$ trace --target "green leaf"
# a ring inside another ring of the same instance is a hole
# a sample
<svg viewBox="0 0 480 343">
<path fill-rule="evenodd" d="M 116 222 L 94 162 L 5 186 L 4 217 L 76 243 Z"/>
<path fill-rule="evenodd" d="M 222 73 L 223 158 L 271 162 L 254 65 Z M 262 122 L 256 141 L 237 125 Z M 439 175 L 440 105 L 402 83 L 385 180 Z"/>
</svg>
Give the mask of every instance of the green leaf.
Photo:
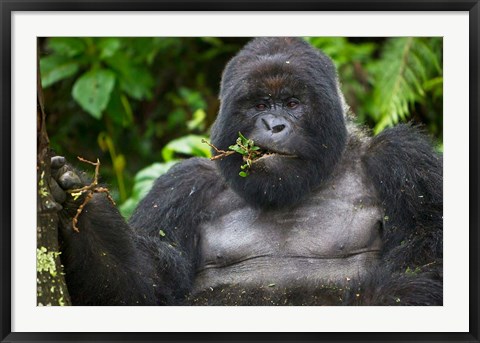
<svg viewBox="0 0 480 343">
<path fill-rule="evenodd" d="M 206 112 L 202 109 L 198 109 L 193 113 L 192 117 L 194 117 L 189 121 L 187 122 L 187 126 L 189 130 L 196 130 L 196 129 L 200 130 L 204 130 L 205 128 L 205 121 L 207 116 Z"/>
<path fill-rule="evenodd" d="M 53 37 L 48 40 L 48 47 L 56 53 L 63 56 L 70 57 L 78 56 L 84 52 L 86 48 L 84 41 L 80 38 L 72 37 Z"/>
<path fill-rule="evenodd" d="M 101 150 L 104 152 L 108 151 L 111 146 L 113 146 L 112 138 L 105 132 L 100 132 L 97 138 L 97 142 Z"/>
<path fill-rule="evenodd" d="M 80 105 L 80 106 L 98 120 L 102 117 L 102 113 L 107 107 L 115 82 L 115 76 L 112 71 L 104 69 L 95 69 L 87 72 L 80 77 L 75 83 L 72 90 L 72 96 Z"/>
<path fill-rule="evenodd" d="M 175 158 L 175 154 L 179 154 L 191 156 L 210 157 L 211 153 L 209 147 L 205 144 L 202 143 L 202 139 L 206 139 L 206 136 L 192 135 L 188 135 L 172 141 L 167 144 L 162 150 L 162 156 L 166 162 L 173 160 Z"/>
<path fill-rule="evenodd" d="M 42 87 L 46 88 L 56 82 L 74 75 L 79 69 L 79 64 L 71 59 L 61 56 L 57 55 L 53 55 L 45 57 L 40 60 L 40 68 L 42 83 Z"/>
<path fill-rule="evenodd" d="M 249 153 L 246 150 L 237 145 L 231 145 L 230 147 L 229 145 L 229 150 L 231 150 L 243 155 L 247 155 Z"/>
<path fill-rule="evenodd" d="M 139 201 L 145 197 L 152 187 L 156 179 L 160 176 L 164 174 L 174 165 L 179 161 L 173 161 L 166 163 L 155 163 L 139 171 L 136 175 L 134 179 L 134 183 L 133 190 L 131 197 L 126 200 L 123 204 L 118 207 L 122 215 L 126 218 L 130 217 L 137 205 Z"/>
<path fill-rule="evenodd" d="M 352 61 L 359 62 L 364 62 L 369 59 L 375 50 L 376 46 L 375 44 L 370 42 L 364 43 L 352 43 L 343 37 L 307 37 L 306 40 L 316 47 L 320 49 L 331 58 L 339 69 L 352 63 Z"/>
<path fill-rule="evenodd" d="M 201 37 L 200 39 L 205 42 L 217 47 L 221 47 L 223 43 L 222 40 L 216 37 Z"/>
<path fill-rule="evenodd" d="M 130 197 L 132 198 L 129 198 L 123 203 L 118 207 L 120 212 L 124 218 L 128 219 L 132 214 L 136 207 L 138 203 L 138 200 L 134 198 Z"/>
<path fill-rule="evenodd" d="M 159 231 L 159 235 L 162 237 L 165 237 L 166 235 L 164 231 L 160 229 Z"/>
<path fill-rule="evenodd" d="M 238 132 L 239 138 L 240 138 L 243 145 L 247 145 L 248 141 L 248 139 L 247 138 L 243 136 L 241 132 Z"/>
<path fill-rule="evenodd" d="M 117 52 L 115 55 L 109 58 L 105 58 L 105 62 L 115 71 L 121 90 L 136 100 L 150 99 L 152 95 L 152 88 L 154 85 L 154 81 L 149 70 L 141 66 L 135 64 L 127 55 Z"/>
<path fill-rule="evenodd" d="M 242 172 L 239 172 L 239 176 L 243 177 L 247 177 L 248 175 L 248 173 L 244 171 L 240 171 Z"/>
<path fill-rule="evenodd" d="M 105 59 L 113 56 L 119 50 L 121 46 L 121 42 L 119 38 L 114 38 L 108 37 L 106 38 L 100 38 L 99 41 L 98 45 L 100 49 L 100 59 Z"/>
<path fill-rule="evenodd" d="M 192 111 L 194 111 L 198 109 L 205 109 L 206 107 L 206 103 L 202 96 L 200 92 L 191 90 L 187 88 L 183 87 L 179 89 L 179 93 L 184 102 L 189 106 Z"/>
<path fill-rule="evenodd" d="M 430 91 L 435 89 L 436 88 L 442 88 L 443 86 L 443 78 L 442 76 L 438 76 L 438 77 L 433 78 L 424 82 L 423 87 L 426 91 Z"/>
<path fill-rule="evenodd" d="M 110 100 L 105 111 L 108 116 L 113 119 L 115 123 L 124 127 L 127 127 L 132 124 L 134 120 L 133 116 L 133 112 L 131 107 L 130 102 L 125 94 L 121 92 L 118 86 L 115 86 L 111 94 Z"/>
<path fill-rule="evenodd" d="M 142 182 L 148 180 L 154 180 L 160 176 L 166 173 L 172 166 L 178 162 L 179 161 L 171 161 L 173 162 L 161 163 L 154 163 L 142 169 L 136 174 L 134 179 L 136 184 L 137 183 Z"/>
<path fill-rule="evenodd" d="M 116 172 L 120 172 L 121 174 L 125 168 L 126 164 L 126 160 L 124 155 L 120 154 L 119 155 L 118 154 L 113 162 L 113 166 Z"/>
</svg>

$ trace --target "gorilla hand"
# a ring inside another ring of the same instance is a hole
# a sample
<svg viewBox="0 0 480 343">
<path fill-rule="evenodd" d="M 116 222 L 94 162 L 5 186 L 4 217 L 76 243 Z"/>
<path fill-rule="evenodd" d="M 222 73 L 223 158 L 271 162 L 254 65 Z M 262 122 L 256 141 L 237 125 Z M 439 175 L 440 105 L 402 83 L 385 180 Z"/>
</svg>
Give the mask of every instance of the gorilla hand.
<svg viewBox="0 0 480 343">
<path fill-rule="evenodd" d="M 108 189 L 98 186 L 95 178 L 95 184 L 90 183 L 88 179 L 73 168 L 70 164 L 66 163 L 66 159 L 61 156 L 56 156 L 51 158 L 51 180 L 50 185 L 52 194 L 56 203 L 60 204 L 61 213 L 59 213 L 61 222 L 62 232 L 68 234 L 73 231 L 79 232 L 80 230 L 77 225 L 79 217 L 84 210 L 86 204 L 92 200 L 95 192 L 103 191 L 108 193 Z M 109 193 L 107 197 L 111 198 Z"/>
<path fill-rule="evenodd" d="M 52 194 L 56 202 L 60 204 L 64 204 L 67 199 L 67 191 L 70 190 L 82 187 L 83 183 L 81 179 L 73 169 L 71 166 L 67 165 L 65 157 L 61 156 L 55 156 L 51 158 L 51 174 L 52 176 L 50 185 Z"/>
</svg>

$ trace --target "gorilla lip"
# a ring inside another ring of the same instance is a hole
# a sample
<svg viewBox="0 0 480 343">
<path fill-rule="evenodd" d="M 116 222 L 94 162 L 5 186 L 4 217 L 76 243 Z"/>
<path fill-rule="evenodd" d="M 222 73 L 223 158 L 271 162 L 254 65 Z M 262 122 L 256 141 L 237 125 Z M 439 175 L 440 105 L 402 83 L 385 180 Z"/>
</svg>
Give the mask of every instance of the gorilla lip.
<svg viewBox="0 0 480 343">
<path fill-rule="evenodd" d="M 296 158 L 298 156 L 284 152 L 274 151 L 275 150 L 264 149 L 262 146 L 261 149 L 261 156 L 252 161 L 254 163 L 260 160 L 265 158 L 277 156 L 282 157 L 292 158 Z"/>
<path fill-rule="evenodd" d="M 269 152 L 264 154 L 258 158 L 252 161 L 252 163 L 255 163 L 261 160 L 269 158 L 279 156 L 277 157 L 294 158 L 298 156 L 273 152 Z"/>
</svg>

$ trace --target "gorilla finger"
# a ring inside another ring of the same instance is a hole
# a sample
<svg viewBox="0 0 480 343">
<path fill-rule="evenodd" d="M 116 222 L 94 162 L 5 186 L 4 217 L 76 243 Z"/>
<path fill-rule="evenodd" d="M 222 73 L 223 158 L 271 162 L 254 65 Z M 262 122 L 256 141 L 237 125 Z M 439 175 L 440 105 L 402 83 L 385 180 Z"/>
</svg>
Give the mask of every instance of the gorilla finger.
<svg viewBox="0 0 480 343">
<path fill-rule="evenodd" d="M 83 186 L 82 182 L 78 175 L 76 174 L 72 171 L 67 171 L 59 177 L 58 182 L 59 184 L 62 188 L 67 190 L 72 189 L 79 188 Z"/>
<path fill-rule="evenodd" d="M 51 168 L 56 169 L 57 169 L 65 165 L 66 161 L 65 157 L 61 156 L 55 156 L 51 158 Z"/>
<path fill-rule="evenodd" d="M 58 184 L 54 178 L 51 178 L 50 186 L 51 194 L 53 195 L 54 199 L 56 202 L 61 204 L 65 202 L 66 200 L 66 193 Z"/>
</svg>

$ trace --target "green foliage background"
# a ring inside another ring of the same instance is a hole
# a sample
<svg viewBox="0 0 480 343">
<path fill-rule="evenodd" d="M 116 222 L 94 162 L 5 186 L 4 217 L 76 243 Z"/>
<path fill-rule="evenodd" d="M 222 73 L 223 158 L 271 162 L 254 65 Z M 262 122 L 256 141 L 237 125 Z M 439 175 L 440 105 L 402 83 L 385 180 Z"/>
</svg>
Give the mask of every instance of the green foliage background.
<svg viewBox="0 0 480 343">
<path fill-rule="evenodd" d="M 156 37 L 134 38 L 104 37 L 51 37 L 40 39 L 41 54 L 40 67 L 47 114 L 47 125 L 52 148 L 72 162 L 79 156 L 92 160 L 100 159 L 102 163 L 101 174 L 108 184 L 124 215 L 128 217 L 137 203 L 149 190 L 153 181 L 179 160 L 191 156 L 210 157 L 210 148 L 201 142 L 201 138 L 207 138 L 219 106 L 217 97 L 221 73 L 226 63 L 249 39 L 245 38 L 162 38 Z M 356 121 L 371 128 L 375 134 L 400 122 L 412 121 L 423 124 L 442 150 L 443 114 L 443 42 L 441 37 L 350 38 L 338 37 L 305 37 L 309 42 L 329 55 L 337 66 L 342 89 L 355 117 Z"/>
</svg>

